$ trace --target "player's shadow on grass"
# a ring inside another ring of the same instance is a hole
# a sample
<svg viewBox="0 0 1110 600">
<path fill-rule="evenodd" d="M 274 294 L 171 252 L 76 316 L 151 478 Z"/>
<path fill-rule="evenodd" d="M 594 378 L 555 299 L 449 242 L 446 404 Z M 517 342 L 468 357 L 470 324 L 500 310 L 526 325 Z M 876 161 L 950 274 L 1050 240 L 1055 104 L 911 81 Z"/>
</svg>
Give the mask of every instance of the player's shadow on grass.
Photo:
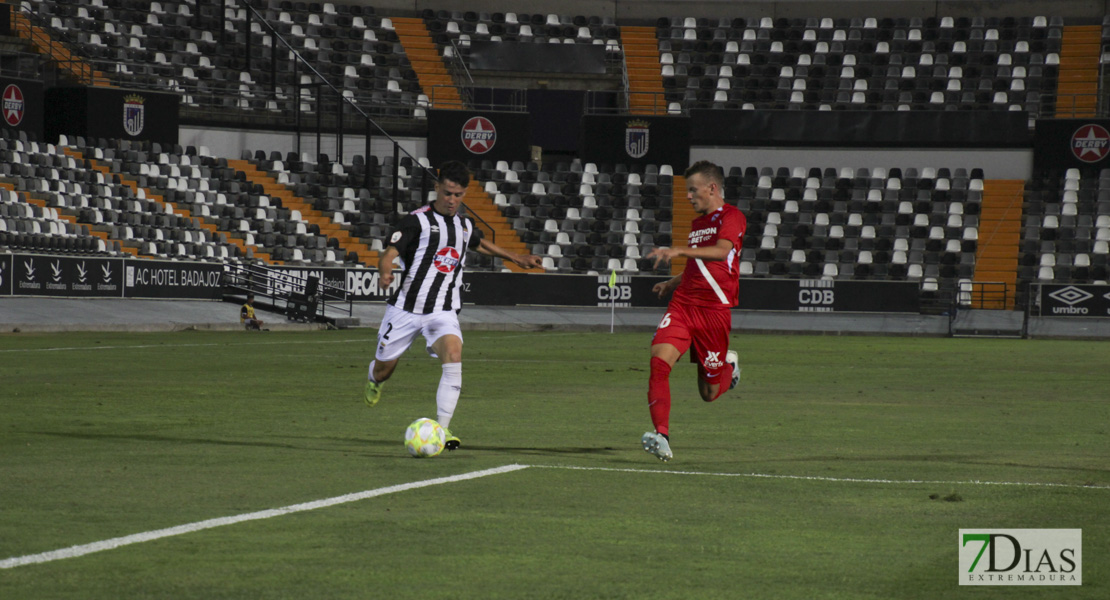
<svg viewBox="0 0 1110 600">
<path fill-rule="evenodd" d="M 83 432 L 43 431 L 33 431 L 32 434 L 90 440 L 146 442 L 272 448 L 300 451 L 329 452 L 346 452 L 372 450 L 372 454 L 386 456 L 408 456 L 395 451 L 403 446 L 399 440 L 329 437 L 300 437 L 299 439 L 335 443 L 334 447 L 313 446 L 300 444 L 271 441 L 178 437 L 139 433 L 129 434 Z M 466 445 L 460 450 L 465 453 L 500 452 L 510 454 L 541 456 L 604 455 L 614 454 L 616 449 L 608 447 L 530 447 Z"/>
<path fill-rule="evenodd" d="M 616 450 L 611 447 L 526 447 L 477 445 L 476 445 L 466 445 L 460 450 L 478 452 L 500 452 L 513 454 L 565 456 L 570 455 L 602 455 L 613 454 Z"/>
<path fill-rule="evenodd" d="M 30 431 L 31 434 L 89 440 L 146 442 L 247 447 L 271 448 L 323 452 L 348 452 L 355 448 L 378 443 L 384 446 L 386 442 L 361 439 L 323 438 L 302 438 L 320 441 L 343 442 L 350 445 L 331 447 L 313 447 L 305 445 L 267 441 L 236 439 L 221 439 L 165 436 L 149 434 L 117 434 L 111 433 Z M 391 446 L 400 445 L 396 443 L 387 443 Z"/>
</svg>

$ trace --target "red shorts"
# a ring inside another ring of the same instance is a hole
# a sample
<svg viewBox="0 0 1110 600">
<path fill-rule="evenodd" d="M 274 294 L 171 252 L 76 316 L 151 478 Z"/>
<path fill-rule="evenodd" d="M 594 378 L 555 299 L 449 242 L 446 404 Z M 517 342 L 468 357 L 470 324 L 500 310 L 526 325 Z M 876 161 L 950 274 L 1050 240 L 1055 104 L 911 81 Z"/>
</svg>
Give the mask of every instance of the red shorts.
<svg viewBox="0 0 1110 600">
<path fill-rule="evenodd" d="M 729 337 L 731 330 L 731 309 L 714 309 L 671 302 L 659 324 L 652 340 L 652 344 L 671 344 L 679 350 L 680 354 L 684 353 L 693 346 L 690 356 L 690 361 L 700 364 L 699 374 L 710 384 L 719 384 L 723 371 L 725 356 L 729 346 Z"/>
</svg>

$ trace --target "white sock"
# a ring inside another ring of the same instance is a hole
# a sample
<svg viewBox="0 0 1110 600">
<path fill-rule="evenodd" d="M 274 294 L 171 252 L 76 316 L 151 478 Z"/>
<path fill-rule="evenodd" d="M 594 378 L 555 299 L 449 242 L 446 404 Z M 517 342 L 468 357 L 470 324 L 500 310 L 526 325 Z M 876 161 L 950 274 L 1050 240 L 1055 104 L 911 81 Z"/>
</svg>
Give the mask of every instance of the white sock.
<svg viewBox="0 0 1110 600">
<path fill-rule="evenodd" d="M 368 381 L 372 381 L 377 383 L 373 376 L 374 369 L 376 362 L 373 359 L 369 365 L 368 372 Z"/>
<path fill-rule="evenodd" d="M 461 392 L 462 379 L 461 374 L 461 363 L 444 363 L 442 367 L 442 373 L 436 396 L 437 410 L 437 420 L 443 428 L 448 429 Z"/>
</svg>

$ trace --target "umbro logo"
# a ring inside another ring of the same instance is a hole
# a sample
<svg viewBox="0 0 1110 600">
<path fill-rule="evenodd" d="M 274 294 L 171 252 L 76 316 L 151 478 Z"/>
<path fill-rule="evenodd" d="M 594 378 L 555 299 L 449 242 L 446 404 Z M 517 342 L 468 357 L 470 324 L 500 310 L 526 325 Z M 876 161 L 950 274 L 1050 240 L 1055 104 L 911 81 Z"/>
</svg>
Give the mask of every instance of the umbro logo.
<svg viewBox="0 0 1110 600">
<path fill-rule="evenodd" d="M 428 229 L 432 232 L 438 233 L 440 230 L 438 226 L 436 225 L 431 225 Z"/>
<path fill-rule="evenodd" d="M 1081 289 L 1071 286 L 1055 291 L 1047 295 L 1052 298 L 1067 305 L 1072 306 L 1076 304 L 1087 300 L 1093 297 L 1093 295 Z"/>
</svg>

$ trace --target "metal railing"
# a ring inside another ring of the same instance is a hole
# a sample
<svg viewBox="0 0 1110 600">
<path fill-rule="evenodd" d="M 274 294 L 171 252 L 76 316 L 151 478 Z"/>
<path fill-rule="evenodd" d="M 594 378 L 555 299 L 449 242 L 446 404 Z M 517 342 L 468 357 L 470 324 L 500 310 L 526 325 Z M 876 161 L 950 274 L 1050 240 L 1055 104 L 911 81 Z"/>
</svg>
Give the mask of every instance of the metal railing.
<svg viewBox="0 0 1110 600">
<path fill-rule="evenodd" d="M 227 265 L 221 277 L 221 285 L 226 296 L 235 298 L 252 294 L 258 298 L 264 299 L 264 303 L 275 312 L 282 312 L 291 320 L 300 320 L 310 317 L 314 320 L 334 322 L 336 316 L 327 314 L 329 309 L 349 318 L 353 316 L 353 297 L 346 289 L 330 285 L 305 271 L 295 272 L 253 264 Z"/>
<path fill-rule="evenodd" d="M 956 297 L 956 301 L 960 307 L 964 308 L 994 310 L 1006 310 L 1012 307 L 1013 291 L 1006 282 L 965 282 L 959 285 Z"/>
<path fill-rule="evenodd" d="M 585 114 L 616 114 L 627 115 L 637 108 L 648 108 L 647 116 L 671 116 L 688 115 L 688 110 L 684 107 L 680 107 L 676 110 L 670 109 L 664 93 L 658 92 L 636 92 L 624 90 L 588 90 L 585 99 Z M 646 102 L 636 102 L 634 100 L 646 100 Z"/>
<path fill-rule="evenodd" d="M 109 82 L 97 76 L 97 70 L 82 57 L 72 50 L 80 45 L 64 32 L 52 30 L 46 20 L 37 14 L 26 9 L 25 5 L 21 5 L 12 10 L 12 30 L 17 36 L 26 40 L 33 46 L 37 48 L 53 62 L 59 70 L 69 74 L 76 82 L 89 85 L 102 85 Z"/>
<path fill-rule="evenodd" d="M 42 55 L 33 53 L 17 52 L 7 52 L 0 56 L 0 76 L 25 79 L 41 79 L 45 78 L 44 67 L 44 61 Z"/>
<path fill-rule="evenodd" d="M 462 103 L 462 108 L 473 107 L 473 97 L 466 92 L 474 82 L 473 78 L 462 55 L 462 50 L 458 45 L 456 40 L 452 39 L 450 41 L 452 52 L 450 57 L 444 55 L 447 70 L 455 86 L 458 90 Z"/>
<path fill-rule="evenodd" d="M 1039 113 L 1031 116 L 1041 118 L 1052 116 L 1058 118 L 1095 117 L 1107 116 L 1106 102 L 1098 92 L 1091 94 L 1054 94 L 1050 96 L 1042 97 L 1038 106 Z"/>
</svg>

